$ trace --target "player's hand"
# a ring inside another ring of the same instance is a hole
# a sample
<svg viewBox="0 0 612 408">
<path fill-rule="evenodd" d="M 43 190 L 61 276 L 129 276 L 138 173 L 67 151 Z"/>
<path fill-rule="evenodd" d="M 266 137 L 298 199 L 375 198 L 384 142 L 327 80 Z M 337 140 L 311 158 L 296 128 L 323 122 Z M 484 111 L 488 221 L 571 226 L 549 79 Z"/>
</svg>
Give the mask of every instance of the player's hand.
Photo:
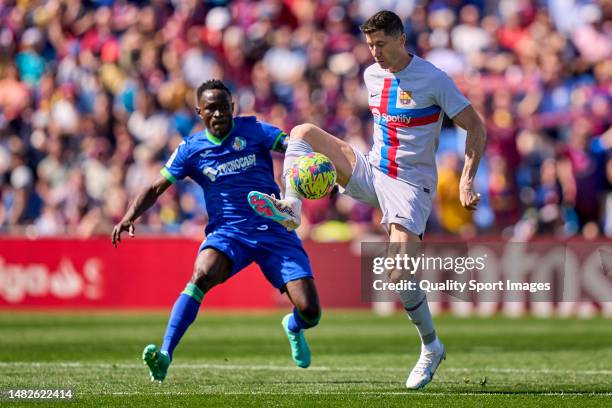
<svg viewBox="0 0 612 408">
<path fill-rule="evenodd" d="M 111 240 L 114 247 L 116 248 L 118 243 L 121 241 L 121 234 L 123 231 L 127 231 L 131 237 L 135 237 L 135 228 L 133 222 L 126 220 L 128 221 L 123 221 L 114 226 L 111 236 Z"/>
<path fill-rule="evenodd" d="M 469 184 L 463 185 L 460 184 L 460 201 L 463 207 L 468 210 L 472 211 L 476 210 L 477 206 L 480 201 L 480 194 L 475 191 L 473 184 Z"/>
</svg>

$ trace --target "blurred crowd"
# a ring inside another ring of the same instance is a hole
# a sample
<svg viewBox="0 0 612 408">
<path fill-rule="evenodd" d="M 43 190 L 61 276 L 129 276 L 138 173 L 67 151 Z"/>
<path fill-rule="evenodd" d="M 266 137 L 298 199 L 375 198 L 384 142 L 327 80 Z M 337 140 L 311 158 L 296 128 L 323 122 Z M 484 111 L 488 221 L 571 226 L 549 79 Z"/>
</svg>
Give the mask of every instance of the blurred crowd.
<svg viewBox="0 0 612 408">
<path fill-rule="evenodd" d="M 184 137 L 202 128 L 194 109 L 194 89 L 206 79 L 221 78 L 232 89 L 238 115 L 255 114 L 287 131 L 297 124 L 311 121 L 366 152 L 371 144 L 372 120 L 361 74 L 373 62 L 358 26 L 379 9 L 391 9 L 403 18 L 410 51 L 424 57 L 451 75 L 487 124 L 488 135 L 487 152 L 481 163 L 476 186 L 483 196 L 479 210 L 472 214 L 462 209 L 457 194 L 466 134 L 445 118 L 438 155 L 439 187 L 427 234 L 498 235 L 525 240 L 535 235 L 612 237 L 612 136 L 611 125 L 612 65 L 612 2 L 601 0 L 430 0 L 289 0 L 237 1 L 8 0 L 0 4 L 0 233 L 24 233 L 30 236 L 108 234 L 137 193 L 156 178 L 164 162 Z M 382 233 L 379 212 L 339 194 L 330 198 L 307 202 L 301 235 L 318 240 L 348 240 Z M 139 222 L 138 231 L 173 233 L 200 238 L 207 219 L 201 191 L 193 182 L 181 182 L 171 188 Z M 274 156 L 278 172 L 282 166 L 282 155 Z"/>
</svg>

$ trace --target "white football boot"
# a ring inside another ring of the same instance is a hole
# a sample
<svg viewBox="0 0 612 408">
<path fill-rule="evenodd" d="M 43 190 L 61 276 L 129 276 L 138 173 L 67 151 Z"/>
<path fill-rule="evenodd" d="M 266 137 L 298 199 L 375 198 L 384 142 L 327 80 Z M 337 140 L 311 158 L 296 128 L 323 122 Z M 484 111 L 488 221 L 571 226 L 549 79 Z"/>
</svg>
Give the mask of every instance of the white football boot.
<svg viewBox="0 0 612 408">
<path fill-rule="evenodd" d="M 439 365 L 446 357 L 446 351 L 443 344 L 438 341 L 439 346 L 432 350 L 428 350 L 422 344 L 420 357 L 415 366 L 410 373 L 406 381 L 406 387 L 414 390 L 422 388 L 432 381 L 434 375 Z"/>
<path fill-rule="evenodd" d="M 249 204 L 254 211 L 261 216 L 277 222 L 283 225 L 287 230 L 292 231 L 298 228 L 301 222 L 301 201 L 295 200 L 294 204 L 286 200 L 278 199 L 274 196 L 252 190 L 248 195 L 248 200 Z"/>
</svg>

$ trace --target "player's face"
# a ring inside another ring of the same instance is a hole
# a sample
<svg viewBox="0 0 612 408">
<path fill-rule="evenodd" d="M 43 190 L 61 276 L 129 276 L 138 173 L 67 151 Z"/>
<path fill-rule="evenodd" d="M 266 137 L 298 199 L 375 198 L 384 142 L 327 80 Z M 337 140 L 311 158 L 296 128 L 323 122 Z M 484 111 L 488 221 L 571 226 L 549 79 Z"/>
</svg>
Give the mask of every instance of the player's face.
<svg viewBox="0 0 612 408">
<path fill-rule="evenodd" d="M 374 59 L 383 69 L 389 69 L 393 68 L 406 52 L 405 47 L 406 36 L 403 34 L 397 36 L 387 35 L 382 31 L 376 31 L 365 35 L 366 37 L 367 44 Z"/>
<path fill-rule="evenodd" d="M 204 123 L 205 127 L 216 137 L 223 137 L 228 134 L 232 126 L 232 118 L 234 105 L 229 94 L 222 90 L 213 89 L 204 91 L 200 99 L 197 110 Z"/>
</svg>

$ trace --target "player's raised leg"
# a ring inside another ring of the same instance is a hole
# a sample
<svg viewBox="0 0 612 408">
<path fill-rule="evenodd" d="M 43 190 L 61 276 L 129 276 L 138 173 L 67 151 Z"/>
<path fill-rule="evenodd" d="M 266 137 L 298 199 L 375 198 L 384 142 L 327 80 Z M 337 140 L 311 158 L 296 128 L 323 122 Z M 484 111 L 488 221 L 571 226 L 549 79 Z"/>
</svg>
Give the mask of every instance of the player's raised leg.
<svg viewBox="0 0 612 408">
<path fill-rule="evenodd" d="M 319 303 L 316 287 L 312 278 L 304 278 L 287 282 L 286 287 L 287 295 L 295 306 L 292 313 L 288 314 L 283 318 L 282 325 L 288 338 L 291 349 L 292 357 L 297 366 L 303 368 L 309 367 L 311 362 L 311 356 L 309 347 L 304 335 L 304 330 L 314 327 L 318 324 L 321 316 L 321 309 Z"/>
<path fill-rule="evenodd" d="M 438 338 L 435 331 L 425 292 L 417 286 L 415 290 L 407 290 L 398 292 L 401 301 L 407 313 L 409 318 L 416 328 L 421 340 L 421 353 L 419 359 L 406 380 L 406 387 L 412 389 L 420 389 L 431 381 L 440 363 L 446 357 L 445 348 Z M 389 228 L 390 240 L 393 248 L 412 256 L 416 255 L 416 250 L 420 241 L 420 237 L 398 224 L 392 223 Z M 404 276 L 408 271 L 392 271 L 390 278 L 391 282 L 398 282 L 404 279 L 414 279 L 414 274 L 410 277 Z"/>
<path fill-rule="evenodd" d="M 191 280 L 175 302 L 169 319 L 161 349 L 153 344 L 146 346 L 143 352 L 143 359 L 150 371 L 151 381 L 164 381 L 168 368 L 172 360 L 173 353 L 180 340 L 190 325 L 194 322 L 205 294 L 214 286 L 224 281 L 230 276 L 232 261 L 223 253 L 213 248 L 207 248 L 199 253 L 194 265 L 194 270 Z"/>
<path fill-rule="evenodd" d="M 260 215 L 278 222 L 290 230 L 297 228 L 301 221 L 301 197 L 292 187 L 289 181 L 289 171 L 296 159 L 314 151 L 326 155 L 333 163 L 337 172 L 337 183 L 344 187 L 350 179 L 356 160 L 355 153 L 350 145 L 313 124 L 302 124 L 293 128 L 290 134 L 284 161 L 283 172 L 285 179 L 285 194 L 283 200 L 263 193 L 255 191 L 249 194 L 249 202 L 254 210 Z"/>
</svg>

